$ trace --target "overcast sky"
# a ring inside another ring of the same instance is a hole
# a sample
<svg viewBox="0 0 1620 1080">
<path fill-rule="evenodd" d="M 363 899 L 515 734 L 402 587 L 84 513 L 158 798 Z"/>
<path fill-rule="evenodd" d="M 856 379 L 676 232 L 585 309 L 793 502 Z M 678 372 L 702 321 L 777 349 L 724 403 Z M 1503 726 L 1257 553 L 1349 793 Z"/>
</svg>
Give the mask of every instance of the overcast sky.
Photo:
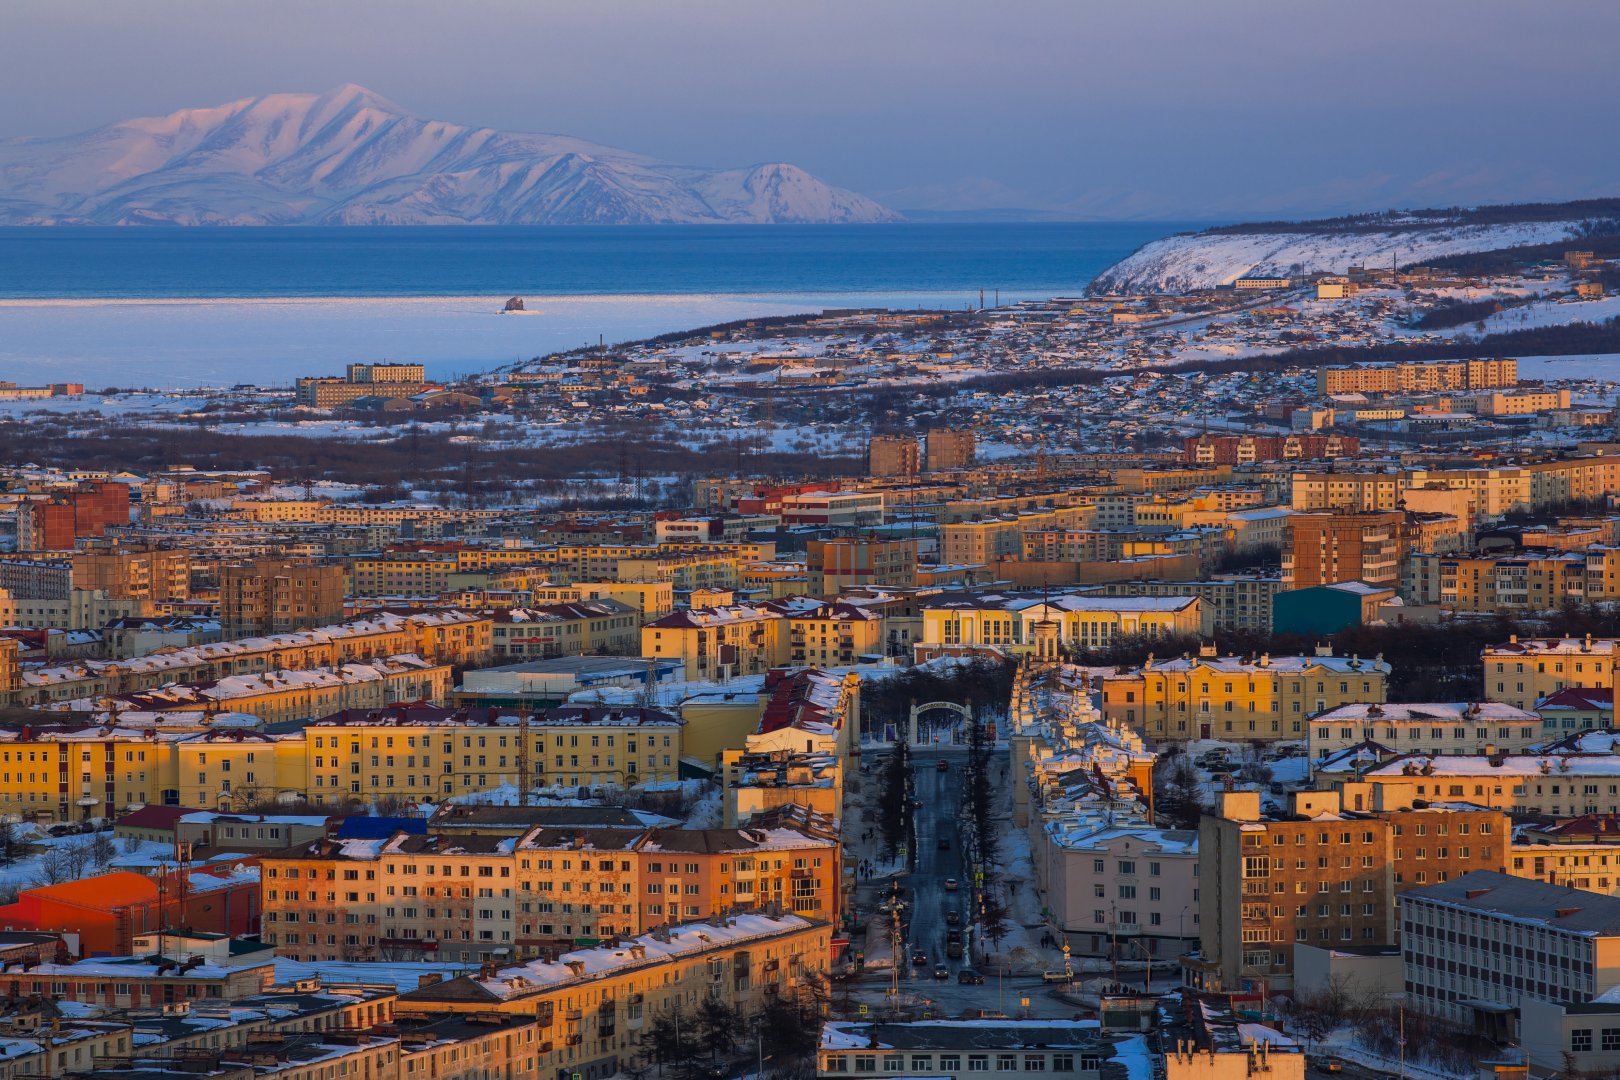
<svg viewBox="0 0 1620 1080">
<path fill-rule="evenodd" d="M 1606 0 L 1370 0 L 1349 4 L 1247 0 L 795 0 L 529 0 L 260 0 L 5 0 L 0 9 L 0 137 L 67 134 L 119 119 L 280 91 L 318 91 L 357 82 L 424 116 L 507 129 L 566 133 L 676 161 L 721 167 L 790 160 L 829 180 L 904 208 L 1046 207 L 1086 216 L 1179 218 L 1309 213 L 1403 205 L 1619 195 L 1620 5 Z"/>
</svg>

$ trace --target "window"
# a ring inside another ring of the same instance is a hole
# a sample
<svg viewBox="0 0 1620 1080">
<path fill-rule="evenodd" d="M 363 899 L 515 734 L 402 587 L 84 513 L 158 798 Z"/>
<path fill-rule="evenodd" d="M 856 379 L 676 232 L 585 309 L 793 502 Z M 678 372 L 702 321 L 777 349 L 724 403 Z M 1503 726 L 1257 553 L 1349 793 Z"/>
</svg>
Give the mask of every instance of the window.
<svg viewBox="0 0 1620 1080">
<path fill-rule="evenodd" d="M 971 1054 L 968 1058 L 968 1072 L 985 1072 L 989 1071 L 989 1060 L 988 1055 L 978 1054 Z"/>
<path fill-rule="evenodd" d="M 1590 1052 L 1593 1047 L 1593 1029 L 1571 1029 L 1570 1036 L 1570 1051 L 1575 1052 Z"/>
</svg>

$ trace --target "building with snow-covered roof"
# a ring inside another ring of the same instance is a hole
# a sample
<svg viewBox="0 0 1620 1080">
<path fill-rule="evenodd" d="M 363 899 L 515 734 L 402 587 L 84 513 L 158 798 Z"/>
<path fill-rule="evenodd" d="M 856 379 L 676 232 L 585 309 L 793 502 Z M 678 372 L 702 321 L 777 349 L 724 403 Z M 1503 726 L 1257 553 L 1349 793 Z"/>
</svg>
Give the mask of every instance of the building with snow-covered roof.
<svg viewBox="0 0 1620 1080">
<path fill-rule="evenodd" d="M 832 929 L 826 923 L 791 915 L 750 914 L 668 928 L 511 965 L 484 964 L 476 972 L 446 979 L 424 978 L 424 985 L 401 994 L 395 1010 L 401 1017 L 488 1014 L 531 1016 L 547 1031 L 533 1075 L 554 1075 L 560 1067 L 577 1068 L 586 1061 L 608 1061 L 639 1055 L 646 1019 L 689 1004 L 694 989 L 750 1016 L 769 1000 L 808 1001 L 811 988 L 825 973 L 834 949 Z"/>
<path fill-rule="evenodd" d="M 1614 696 L 1612 687 L 1603 688 L 1571 687 L 1545 697 L 1535 703 L 1534 710 L 1541 719 L 1544 737 L 1551 739 L 1579 738 L 1579 732 L 1609 729 L 1613 723 L 1613 704 Z"/>
<path fill-rule="evenodd" d="M 1313 715 L 1308 722 L 1309 754 L 1313 761 L 1371 740 L 1400 752 L 1461 755 L 1485 752 L 1519 752 L 1536 744 L 1542 737 L 1541 719 L 1535 714 L 1500 702 L 1478 702 L 1347 704 Z"/>
<path fill-rule="evenodd" d="M 472 963 L 551 953 L 582 938 L 609 939 L 675 923 L 773 908 L 835 921 L 841 909 L 842 863 L 836 832 L 827 821 L 780 813 L 764 815 L 745 829 L 625 828 L 537 824 L 518 835 L 462 831 L 352 839 L 318 838 L 263 858 L 264 939 L 280 955 L 302 960 L 430 960 Z M 321 926 L 332 902 L 309 900 L 299 881 L 348 879 L 352 873 L 376 884 L 341 901 L 343 915 L 355 917 L 335 942 L 318 928 L 310 941 L 307 925 Z M 474 901 L 459 897 L 459 885 L 434 885 L 435 879 L 483 879 L 490 896 Z"/>
<path fill-rule="evenodd" d="M 1522 638 L 1512 634 L 1507 642 L 1488 646 L 1480 652 L 1485 697 L 1524 709 L 1533 709 L 1538 702 L 1568 688 L 1613 690 L 1616 670 L 1620 670 L 1620 642 L 1612 638 L 1595 638 L 1589 634 L 1582 638 Z"/>
<path fill-rule="evenodd" d="M 1215 807 L 1201 818 L 1198 837 L 1200 926 L 1199 951 L 1182 958 L 1187 983 L 1200 989 L 1224 993 L 1245 989 L 1283 990 L 1292 984 L 1295 945 L 1387 946 L 1396 940 L 1393 899 L 1399 893 L 1482 869 L 1499 869 L 1505 862 L 1510 835 L 1506 815 L 1461 801 L 1381 810 L 1366 808 L 1366 793 L 1347 785 L 1339 790 L 1290 793 L 1286 813 L 1263 813 L 1258 790 L 1218 792 Z"/>
<path fill-rule="evenodd" d="M 1091 593 L 1061 593 L 1043 597 L 1041 593 L 957 593 L 943 593 L 922 602 L 923 634 L 914 647 L 918 658 L 985 645 L 1007 654 L 1034 653 L 1036 646 L 1035 625 L 1048 621 L 1056 625 L 1059 643 L 1073 649 L 1099 648 L 1128 638 L 1175 638 L 1196 636 L 1201 628 L 1201 601 L 1195 596 L 1110 596 Z"/>
<path fill-rule="evenodd" d="M 926 1020 L 902 1022 L 823 1021 L 817 1051 L 817 1071 L 820 1076 L 857 1077 L 882 1075 L 939 1078 L 946 1080 L 1013 1080 L 1035 1073 L 1095 1080 L 1102 1075 L 1102 1065 L 1116 1050 L 1102 1035 L 1096 1020 L 1002 1019 L 990 1020 Z M 1141 1066 L 1151 1070 L 1144 1048 Z M 1127 1065 L 1127 1074 L 1134 1079 L 1139 1074 Z"/>
<path fill-rule="evenodd" d="M 1391 667 L 1384 659 L 1337 656 L 1324 646 L 1313 655 L 1241 657 L 1220 657 L 1210 645 L 1197 654 L 1162 661 L 1152 656 L 1137 670 L 1103 677 L 1103 712 L 1112 721 L 1141 728 L 1151 739 L 1165 740 L 1221 739 L 1243 741 L 1303 740 L 1307 736 L 1306 717 L 1328 709 L 1355 702 L 1383 703 L 1387 696 L 1386 686 Z"/>
</svg>

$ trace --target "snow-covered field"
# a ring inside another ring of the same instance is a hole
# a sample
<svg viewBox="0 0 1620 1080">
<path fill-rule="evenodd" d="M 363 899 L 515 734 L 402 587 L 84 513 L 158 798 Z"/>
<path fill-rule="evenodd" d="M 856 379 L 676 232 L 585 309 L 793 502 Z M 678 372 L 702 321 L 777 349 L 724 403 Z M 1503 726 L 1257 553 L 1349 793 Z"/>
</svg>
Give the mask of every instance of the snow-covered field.
<svg viewBox="0 0 1620 1080">
<path fill-rule="evenodd" d="M 252 384 L 289 386 L 298 375 L 340 374 L 345 363 L 368 360 L 423 362 L 434 379 L 472 373 L 558 350 L 637 339 L 733 320 L 845 307 L 960 308 L 976 293 L 917 293 L 531 296 L 524 299 L 539 314 L 520 318 L 498 314 L 507 296 L 199 299 L 193 300 L 0 300 L 0 377 L 25 386 L 75 380 L 97 389 L 107 386 L 177 388 Z"/>
<path fill-rule="evenodd" d="M 1563 241 L 1575 234 L 1578 224 L 1575 220 L 1468 226 L 1439 226 L 1430 229 L 1362 232 L 1330 231 L 1307 233 L 1193 234 L 1168 237 L 1148 244 L 1098 276 L 1090 288 L 1099 293 L 1183 292 L 1226 285 L 1247 274 L 1342 273 L 1352 264 L 1388 266 L 1393 259 L 1406 266 L 1450 254 Z"/>
</svg>

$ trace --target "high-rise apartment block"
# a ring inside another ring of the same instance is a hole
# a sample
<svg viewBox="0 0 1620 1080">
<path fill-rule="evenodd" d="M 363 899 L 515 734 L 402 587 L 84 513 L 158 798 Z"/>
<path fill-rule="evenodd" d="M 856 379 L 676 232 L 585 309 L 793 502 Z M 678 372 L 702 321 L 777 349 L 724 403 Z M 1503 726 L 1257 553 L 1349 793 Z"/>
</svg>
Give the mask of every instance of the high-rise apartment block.
<svg viewBox="0 0 1620 1080">
<path fill-rule="evenodd" d="M 873 477 L 914 476 L 921 469 L 921 455 L 918 440 L 911 436 L 874 436 L 869 440 L 868 463 L 868 474 Z"/>
<path fill-rule="evenodd" d="M 974 464 L 975 438 L 973 432 L 938 428 L 926 431 L 926 471 L 944 471 L 968 468 Z"/>
<path fill-rule="evenodd" d="M 339 565 L 320 565 L 311 561 L 268 558 L 223 567 L 220 571 L 220 616 L 222 625 L 231 634 L 283 633 L 341 621 L 344 608 L 344 569 Z"/>
</svg>

